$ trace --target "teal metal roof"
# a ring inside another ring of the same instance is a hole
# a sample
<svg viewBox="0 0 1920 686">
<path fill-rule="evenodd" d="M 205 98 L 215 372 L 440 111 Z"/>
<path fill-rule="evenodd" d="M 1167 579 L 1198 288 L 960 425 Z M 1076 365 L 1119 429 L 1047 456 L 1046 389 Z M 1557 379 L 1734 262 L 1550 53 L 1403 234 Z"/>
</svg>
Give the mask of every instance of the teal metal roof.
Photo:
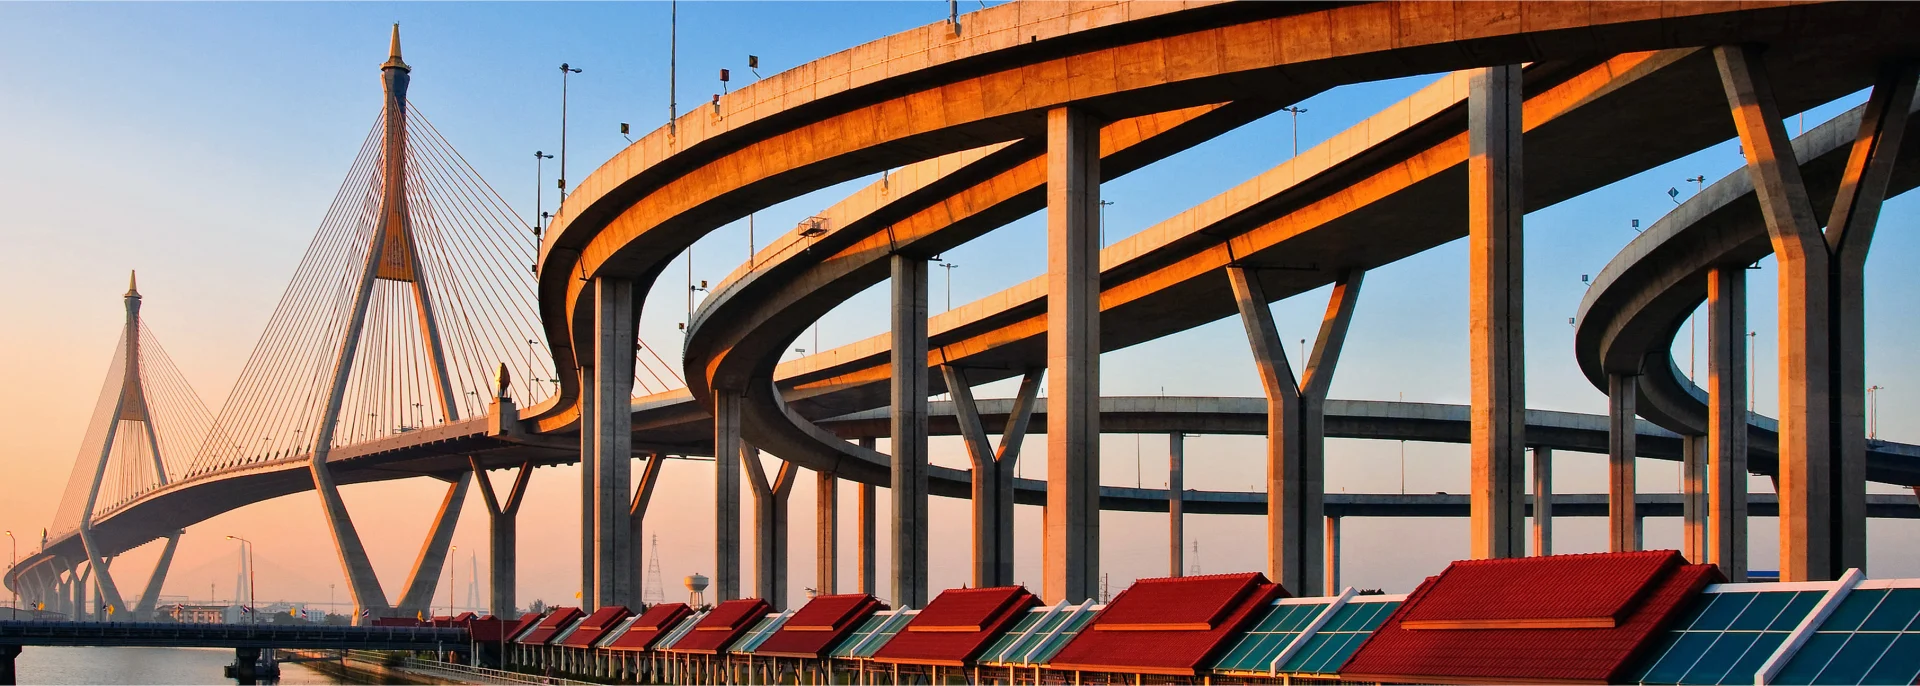
<svg viewBox="0 0 1920 686">
<path fill-rule="evenodd" d="M 781 628 L 794 613 L 794 610 L 788 610 L 778 614 L 766 616 L 759 620 L 749 632 L 728 649 L 728 652 L 747 654 L 753 653 L 763 643 Z"/>
<path fill-rule="evenodd" d="M 1313 620 L 1333 603 L 1333 598 L 1315 598 L 1301 599 L 1290 598 L 1277 601 L 1259 618 L 1249 630 L 1233 643 L 1211 668 L 1215 671 L 1268 673 L 1275 658 L 1302 634 Z"/>
<path fill-rule="evenodd" d="M 1632 680 L 1646 684 L 1755 684 L 1755 674 L 1827 594 L 1826 590 L 1749 590 L 1703 593 L 1693 608 L 1676 621 L 1649 653 L 1643 670 Z"/>
<path fill-rule="evenodd" d="M 1390 599 L 1380 596 L 1357 597 L 1342 607 L 1317 631 L 1305 638 L 1305 643 L 1277 670 L 1281 673 L 1296 674 L 1334 674 L 1359 648 L 1365 641 L 1401 604 L 1403 596 Z"/>
<path fill-rule="evenodd" d="M 830 653 L 831 658 L 863 659 L 870 658 L 919 612 L 914 610 L 879 611 L 863 622 L 852 634 Z"/>
<path fill-rule="evenodd" d="M 1920 677 L 1920 588 L 1855 588 L 1790 659 L 1772 682 L 1783 684 L 1914 684 Z"/>
</svg>

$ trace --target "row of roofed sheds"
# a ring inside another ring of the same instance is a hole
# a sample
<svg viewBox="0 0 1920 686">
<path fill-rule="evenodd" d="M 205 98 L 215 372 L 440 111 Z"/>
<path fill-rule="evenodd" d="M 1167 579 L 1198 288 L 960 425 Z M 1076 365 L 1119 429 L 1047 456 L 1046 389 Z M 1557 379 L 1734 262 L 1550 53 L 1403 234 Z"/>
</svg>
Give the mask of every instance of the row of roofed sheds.
<svg viewBox="0 0 1920 686">
<path fill-rule="evenodd" d="M 893 608 L 866 594 L 817 596 L 798 609 L 779 611 L 758 599 L 729 600 L 707 609 L 665 602 L 639 611 L 613 606 L 590 613 L 566 606 L 508 621 L 473 622 L 477 650 L 517 672 L 612 683 L 797 684 L 986 683 L 1433 683 L 1920 684 L 1920 579 L 1867 580 L 1857 570 L 1834 582 L 1729 584 L 1713 566 L 1689 564 L 1674 550 L 1456 562 L 1406 595 L 1361 595 L 1350 589 L 1336 597 L 1297 598 L 1259 573 L 1140 580 L 1105 604 L 1045 604 L 1022 586 L 945 590 L 923 609 Z"/>
</svg>

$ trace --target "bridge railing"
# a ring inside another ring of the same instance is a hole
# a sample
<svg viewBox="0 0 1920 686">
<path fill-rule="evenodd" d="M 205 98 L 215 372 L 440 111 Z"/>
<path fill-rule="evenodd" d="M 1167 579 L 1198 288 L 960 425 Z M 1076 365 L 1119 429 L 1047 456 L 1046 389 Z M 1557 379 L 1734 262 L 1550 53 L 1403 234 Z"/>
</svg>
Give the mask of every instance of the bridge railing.
<svg viewBox="0 0 1920 686">
<path fill-rule="evenodd" d="M 567 686 L 589 686 L 592 682 L 579 681 L 539 676 L 409 656 L 398 659 L 397 666 L 407 671 L 443 677 L 459 683 L 488 684 L 545 684 Z M 392 654 L 376 651 L 351 650 L 347 652 L 349 659 L 385 664 L 390 664 Z"/>
</svg>

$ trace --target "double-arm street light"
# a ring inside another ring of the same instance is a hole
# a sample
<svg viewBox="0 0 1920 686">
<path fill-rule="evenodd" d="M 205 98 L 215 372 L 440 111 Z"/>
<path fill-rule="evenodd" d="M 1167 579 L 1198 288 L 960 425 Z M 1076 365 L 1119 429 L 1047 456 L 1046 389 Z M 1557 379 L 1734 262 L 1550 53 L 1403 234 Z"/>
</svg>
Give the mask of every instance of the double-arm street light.
<svg viewBox="0 0 1920 686">
<path fill-rule="evenodd" d="M 255 581 L 255 566 L 252 560 L 252 541 L 228 534 L 227 539 L 238 541 L 242 544 L 243 563 L 248 573 L 247 586 L 247 612 L 249 623 L 255 623 L 258 609 L 254 607 L 256 594 Z"/>
</svg>

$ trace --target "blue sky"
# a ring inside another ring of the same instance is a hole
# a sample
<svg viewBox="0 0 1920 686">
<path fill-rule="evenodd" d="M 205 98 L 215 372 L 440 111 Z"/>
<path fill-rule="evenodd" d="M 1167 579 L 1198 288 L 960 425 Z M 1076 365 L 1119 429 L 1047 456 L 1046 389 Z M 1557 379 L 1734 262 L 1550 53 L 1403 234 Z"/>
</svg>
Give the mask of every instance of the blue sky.
<svg viewBox="0 0 1920 686">
<path fill-rule="evenodd" d="M 559 149 L 560 62 L 585 69 L 571 81 L 569 168 L 576 182 L 625 145 L 618 124 L 649 132 L 667 119 L 667 3 L 0 4 L 0 24 L 16 28 L 0 46 L 0 207 L 1 375 L 16 392 L 0 394 L 0 526 L 29 532 L 50 519 L 116 334 L 126 269 L 140 268 L 148 324 L 211 406 L 225 395 L 380 108 L 378 74 L 391 22 L 401 22 L 414 103 L 522 215 L 533 214 L 533 151 Z M 1528 401 L 1535 408 L 1604 412 L 1604 397 L 1577 373 L 1569 350 L 1583 274 L 1596 274 L 1633 235 L 1632 218 L 1647 226 L 1674 206 L 1665 192 L 1698 173 L 1716 180 L 1742 163 L 1731 141 L 1527 217 Z M 1466 261 L 1458 242 L 1370 273 L 1332 396 L 1462 403 L 1467 398 Z M 728 67 L 737 86 L 752 81 L 745 56 L 759 55 L 763 75 L 946 16 L 946 3 L 685 3 L 679 6 L 679 101 L 681 112 L 705 104 Z M 230 594 L 233 557 L 225 533 L 259 536 L 263 597 L 324 598 L 326 585 L 341 583 L 312 494 L 299 494 L 222 516 L 188 532 L 167 592 Z M 1291 120 L 1283 114 L 1260 121 L 1104 186 L 1111 242 L 1173 215 L 1281 162 L 1290 153 Z M 1902 352 L 1920 332 L 1905 313 L 1920 276 L 1892 267 L 1920 257 L 1913 200 L 1888 204 L 1868 273 L 1869 383 L 1882 385 L 1881 437 L 1920 441 L 1904 422 L 1920 399 L 1920 372 Z M 1226 320 L 1104 356 L 1104 393 L 1255 396 L 1260 392 L 1239 322 Z M 1403 591 L 1467 550 L 1461 520 L 1347 521 L 1346 581 Z M 576 470 L 551 468 L 536 475 L 523 526 L 521 599 L 570 600 L 575 582 Z M 950 252 L 953 302 L 963 304 L 1043 272 L 1042 220 L 1036 214 Z M 438 488 L 410 481 L 349 488 L 348 500 L 373 529 L 369 543 L 390 590 L 403 580 Z M 710 476 L 699 463 L 674 463 L 652 530 L 659 534 L 667 578 L 711 569 Z M 1432 80 L 1420 77 L 1344 87 L 1303 102 L 1298 134 L 1304 150 Z M 1189 488 L 1241 490 L 1260 480 L 1263 440 L 1255 437 L 1202 437 L 1189 441 Z M 1116 584 L 1165 570 L 1162 516 L 1108 514 L 1104 561 Z M 1400 443 L 1334 440 L 1330 448 L 1329 491 L 1395 492 L 1401 483 Z M 1190 517 L 1206 571 L 1262 568 L 1259 518 Z M 1110 436 L 1102 443 L 1107 484 L 1133 485 L 1137 453 L 1144 485 L 1165 482 L 1164 436 Z M 1463 446 L 1406 445 L 1408 491 L 1465 491 L 1467 463 Z M 855 298 L 821 321 L 818 347 L 832 347 L 885 331 L 885 287 Z M 1758 331 L 1758 409 L 1773 410 L 1772 261 L 1752 274 L 1751 326 Z M 685 272 L 675 267 L 650 296 L 642 337 L 664 350 L 678 350 Z M 1920 575 L 1914 522 L 1874 522 L 1875 576 Z M 746 228 L 737 222 L 696 245 L 693 278 L 717 281 L 747 256 Z M 800 197 L 758 214 L 761 241 L 838 200 L 860 180 Z M 793 498 L 792 576 L 795 588 L 812 583 L 811 480 Z M 1275 305 L 1283 341 L 1311 338 L 1327 296 L 1325 288 Z M 1602 492 L 1602 456 L 1562 454 L 1558 491 Z M 1017 577 L 1038 584 L 1038 509 L 1020 508 Z M 1564 520 L 1560 552 L 1603 549 L 1600 520 Z M 966 541 L 963 501 L 934 500 L 935 540 Z M 968 551 L 958 544 L 934 550 L 936 588 L 963 584 Z M 477 495 L 456 536 L 461 558 L 486 547 Z M 1772 520 L 1754 520 L 1754 568 L 1773 568 Z M 1643 491 L 1672 490 L 1674 466 L 1653 461 L 1641 465 Z M 1650 520 L 1649 545 L 1678 545 L 1677 521 Z M 962 464 L 958 441 L 935 439 L 936 462 Z M 1810 114 L 1808 127 L 1864 99 L 1858 93 Z M 1031 441 L 1025 474 L 1040 475 L 1045 442 Z M 935 310 L 942 308 L 948 273 L 934 272 Z M 1004 383 L 979 393 L 1009 395 Z"/>
</svg>

